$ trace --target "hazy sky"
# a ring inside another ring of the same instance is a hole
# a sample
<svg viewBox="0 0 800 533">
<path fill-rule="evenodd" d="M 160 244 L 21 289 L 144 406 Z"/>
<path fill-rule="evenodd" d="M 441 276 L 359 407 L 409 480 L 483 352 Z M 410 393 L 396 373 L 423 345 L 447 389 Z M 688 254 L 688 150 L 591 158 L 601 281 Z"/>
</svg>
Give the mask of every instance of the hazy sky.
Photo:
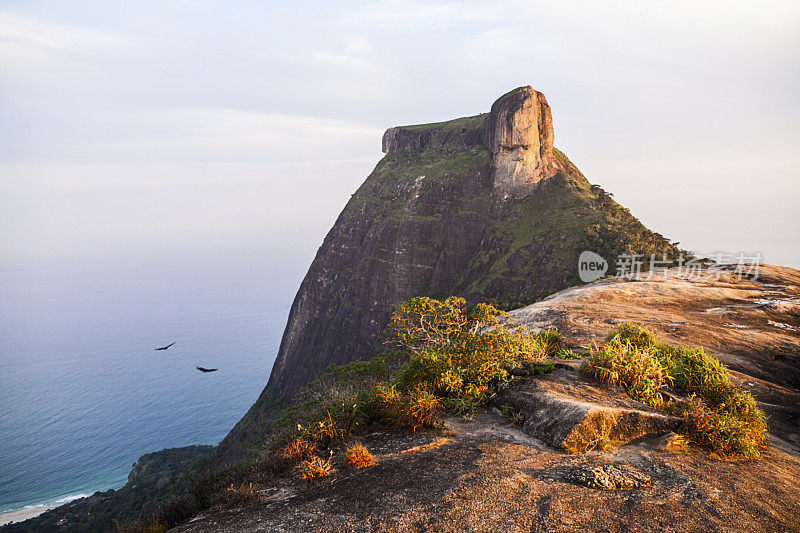
<svg viewBox="0 0 800 533">
<path fill-rule="evenodd" d="M 379 160 L 381 133 L 392 125 L 438 121 L 487 111 L 495 98 L 514 87 L 529 84 L 544 92 L 553 110 L 556 142 L 592 182 L 602 185 L 651 228 L 697 251 L 763 252 L 767 262 L 800 267 L 800 5 L 796 2 L 673 1 L 669 2 L 342 2 L 338 3 L 154 1 L 5 1 L 0 11 L 0 262 L 13 266 L 111 256 L 124 257 L 178 250 L 297 247 L 312 254 L 351 194 Z"/>
</svg>

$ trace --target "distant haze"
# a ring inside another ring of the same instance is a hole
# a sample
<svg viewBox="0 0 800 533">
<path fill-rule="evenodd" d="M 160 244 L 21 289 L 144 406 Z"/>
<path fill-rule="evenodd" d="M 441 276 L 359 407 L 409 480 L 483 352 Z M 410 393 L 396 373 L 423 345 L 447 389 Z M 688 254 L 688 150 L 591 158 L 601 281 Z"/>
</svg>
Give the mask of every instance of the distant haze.
<svg viewBox="0 0 800 533">
<path fill-rule="evenodd" d="M 767 262 L 800 267 L 800 64 L 800 5 L 794 2 L 430 2 L 351 2 L 331 3 L 241 2 L 5 1 L 0 12 L 0 266 L 18 268 L 45 263 L 192 253 L 197 249 L 293 249 L 309 261 L 340 209 L 380 158 L 380 136 L 388 126 L 442 120 L 487 111 L 493 100 L 513 87 L 529 84 L 545 93 L 554 113 L 556 146 L 565 151 L 592 182 L 600 184 L 651 228 L 698 251 L 762 252 Z"/>
</svg>

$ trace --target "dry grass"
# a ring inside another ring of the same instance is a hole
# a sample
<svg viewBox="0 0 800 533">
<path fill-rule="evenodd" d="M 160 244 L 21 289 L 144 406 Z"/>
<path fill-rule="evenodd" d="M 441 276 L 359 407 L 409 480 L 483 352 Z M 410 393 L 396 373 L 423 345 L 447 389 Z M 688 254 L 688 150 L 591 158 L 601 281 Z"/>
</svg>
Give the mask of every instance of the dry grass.
<svg viewBox="0 0 800 533">
<path fill-rule="evenodd" d="M 239 485 L 231 484 L 227 489 L 218 493 L 215 500 L 215 504 L 227 508 L 244 506 L 261 501 L 261 495 L 256 484 Z"/>
<path fill-rule="evenodd" d="M 298 425 L 301 438 L 312 443 L 316 446 L 326 448 L 338 440 L 342 439 L 347 432 L 343 425 L 336 420 L 330 410 L 326 410 L 322 418 L 306 426 Z"/>
<path fill-rule="evenodd" d="M 619 421 L 617 413 L 604 409 L 597 409 L 590 412 L 582 422 L 572 430 L 563 443 L 564 448 L 570 453 L 576 454 L 588 452 L 594 450 L 609 450 L 612 446 L 612 432 Z"/>
<path fill-rule="evenodd" d="M 670 437 L 667 441 L 665 447 L 666 450 L 673 453 L 683 453 L 689 450 L 689 440 L 685 436 L 676 434 Z"/>
<path fill-rule="evenodd" d="M 346 453 L 346 459 L 348 463 L 356 468 L 361 468 L 373 465 L 376 463 L 375 457 L 369 451 L 365 446 L 360 443 L 357 443 L 347 448 Z"/>
<path fill-rule="evenodd" d="M 379 420 L 383 423 L 394 427 L 410 429 L 415 432 L 422 428 L 435 427 L 438 416 L 443 408 L 441 399 L 423 387 L 417 387 L 409 391 L 401 393 L 395 385 L 378 387 L 374 394 L 374 409 Z"/>
<path fill-rule="evenodd" d="M 327 477 L 335 472 L 333 465 L 329 459 L 324 459 L 315 456 L 300 463 L 297 468 L 299 476 L 303 479 L 310 481 L 322 479 Z"/>
<path fill-rule="evenodd" d="M 431 443 L 424 445 L 414 447 L 397 453 L 397 455 L 409 454 L 410 453 L 415 453 L 432 449 L 438 448 L 445 445 L 451 440 L 450 438 L 442 437 Z"/>
<path fill-rule="evenodd" d="M 290 442 L 280 450 L 280 456 L 285 459 L 290 460 L 303 459 L 309 456 L 315 452 L 318 446 L 313 442 L 299 436 Z"/>
<path fill-rule="evenodd" d="M 441 410 L 441 403 L 438 397 L 426 390 L 418 387 L 410 392 L 406 404 L 405 414 L 404 418 L 406 426 L 411 428 L 415 432 L 421 428 L 433 427 Z"/>
</svg>

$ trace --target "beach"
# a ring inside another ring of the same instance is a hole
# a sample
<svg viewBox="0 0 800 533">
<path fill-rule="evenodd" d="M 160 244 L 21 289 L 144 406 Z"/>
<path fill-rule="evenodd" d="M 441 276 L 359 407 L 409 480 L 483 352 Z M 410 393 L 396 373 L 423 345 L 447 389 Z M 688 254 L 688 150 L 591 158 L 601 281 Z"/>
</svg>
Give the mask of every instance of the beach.
<svg viewBox="0 0 800 533">
<path fill-rule="evenodd" d="M 47 511 L 55 508 L 55 506 L 43 506 L 32 508 L 24 509 L 2 513 L 0 513 L 0 526 L 13 522 L 20 522 L 39 515 Z"/>
</svg>

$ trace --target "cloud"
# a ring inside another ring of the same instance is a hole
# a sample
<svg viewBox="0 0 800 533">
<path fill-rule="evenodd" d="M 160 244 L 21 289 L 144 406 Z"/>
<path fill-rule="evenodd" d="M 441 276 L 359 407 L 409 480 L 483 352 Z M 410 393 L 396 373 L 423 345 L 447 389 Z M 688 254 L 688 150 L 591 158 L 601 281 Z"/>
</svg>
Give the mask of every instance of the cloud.
<svg viewBox="0 0 800 533">
<path fill-rule="evenodd" d="M 365 161 L 374 161 L 378 152 L 382 131 L 364 123 L 315 117 L 258 112 L 232 109 L 188 109 L 161 111 L 105 114 L 101 117 L 87 117 L 83 125 L 96 131 L 95 136 L 76 135 L 70 124 L 77 119 L 66 117 L 62 122 L 66 128 L 47 132 L 49 139 L 38 152 L 28 153 L 24 157 L 0 153 L 0 195 L 41 194 L 88 189 L 124 189 L 196 183 L 217 183 L 238 184 L 256 181 L 265 182 L 295 167 L 324 169 L 341 163 L 360 165 Z M 36 132 L 41 143 L 43 134 Z"/>
<path fill-rule="evenodd" d="M 503 11 L 495 7 L 492 3 L 474 2 L 432 2 L 389 0 L 360 3 L 357 7 L 346 9 L 332 21 L 338 25 L 365 28 L 376 28 L 392 31 L 409 31 L 414 33 L 456 27 L 466 23 L 497 20 L 503 16 Z"/>
<path fill-rule="evenodd" d="M 27 72 L 44 67 L 65 56 L 78 53 L 99 52 L 110 53 L 114 48 L 130 45 L 132 40 L 108 32 L 52 23 L 37 19 L 4 13 L 0 13 L 0 68 L 8 75 L 17 75 L 22 72 Z"/>
</svg>

